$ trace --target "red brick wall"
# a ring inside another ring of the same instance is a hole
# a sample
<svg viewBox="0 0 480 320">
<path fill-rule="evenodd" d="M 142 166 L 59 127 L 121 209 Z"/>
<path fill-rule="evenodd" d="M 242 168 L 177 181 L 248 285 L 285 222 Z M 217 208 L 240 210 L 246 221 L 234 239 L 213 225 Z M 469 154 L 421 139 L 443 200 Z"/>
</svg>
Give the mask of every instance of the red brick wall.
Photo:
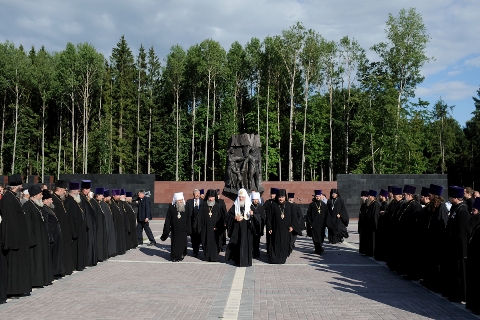
<svg viewBox="0 0 480 320">
<path fill-rule="evenodd" d="M 289 192 L 295 192 L 295 202 L 302 204 L 307 204 L 311 202 L 314 189 L 319 189 L 329 197 L 330 189 L 337 188 L 337 181 L 331 181 L 313 182 L 309 181 L 305 182 L 293 181 L 268 181 L 263 183 L 265 190 L 263 194 L 263 199 L 266 200 L 270 197 L 270 188 L 275 187 L 281 189 L 285 189 Z M 205 193 L 209 189 L 218 189 L 223 190 L 224 185 L 224 181 L 193 181 L 195 182 L 187 181 L 176 182 L 170 181 L 156 181 L 155 186 L 154 203 L 171 203 L 174 192 L 183 192 L 186 199 L 192 198 L 193 191 L 195 188 L 200 189 L 205 189 Z M 227 209 L 229 209 L 233 203 L 232 199 L 222 196 L 226 203 Z"/>
</svg>

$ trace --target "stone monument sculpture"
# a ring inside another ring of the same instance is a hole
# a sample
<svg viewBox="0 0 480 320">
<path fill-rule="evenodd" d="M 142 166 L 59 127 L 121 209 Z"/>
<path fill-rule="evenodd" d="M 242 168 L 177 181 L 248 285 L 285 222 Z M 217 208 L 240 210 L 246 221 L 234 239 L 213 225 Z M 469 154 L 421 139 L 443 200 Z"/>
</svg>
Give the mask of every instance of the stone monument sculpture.
<svg viewBox="0 0 480 320">
<path fill-rule="evenodd" d="M 260 136 L 253 134 L 242 134 L 238 135 L 235 135 L 230 138 L 228 144 L 226 163 L 225 183 L 224 192 L 230 193 L 236 195 L 239 189 L 244 188 L 249 192 L 253 190 L 259 192 L 263 192 L 264 190 L 262 183 L 261 149 Z"/>
</svg>

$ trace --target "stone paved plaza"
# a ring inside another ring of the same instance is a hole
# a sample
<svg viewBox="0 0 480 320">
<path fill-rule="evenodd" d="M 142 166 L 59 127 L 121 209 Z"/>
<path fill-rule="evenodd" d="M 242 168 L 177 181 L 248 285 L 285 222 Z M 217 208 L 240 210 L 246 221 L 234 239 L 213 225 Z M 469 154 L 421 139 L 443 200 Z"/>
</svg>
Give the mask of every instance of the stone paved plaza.
<svg viewBox="0 0 480 320">
<path fill-rule="evenodd" d="M 358 236 L 355 231 L 358 226 L 353 222 L 349 227 L 350 237 L 345 243 L 338 245 L 325 244 L 325 252 L 323 256 L 314 255 L 310 237 L 299 237 L 295 250 L 284 265 L 269 265 L 266 261 L 266 254 L 264 245 L 261 258 L 250 268 L 238 268 L 220 258 L 220 263 L 207 263 L 198 258 L 193 258 L 189 247 L 189 255 L 183 262 L 173 263 L 169 261 L 169 240 L 158 243 L 156 247 L 143 246 L 90 268 L 59 280 L 47 287 L 34 290 L 31 295 L 11 300 L 0 306 L 0 319 L 238 319 L 474 319 L 478 318 L 468 312 L 462 304 L 454 304 L 427 290 L 415 282 L 404 279 L 370 258 L 358 254 Z M 151 225 L 157 240 L 163 227 L 163 221 L 153 221 Z"/>
</svg>

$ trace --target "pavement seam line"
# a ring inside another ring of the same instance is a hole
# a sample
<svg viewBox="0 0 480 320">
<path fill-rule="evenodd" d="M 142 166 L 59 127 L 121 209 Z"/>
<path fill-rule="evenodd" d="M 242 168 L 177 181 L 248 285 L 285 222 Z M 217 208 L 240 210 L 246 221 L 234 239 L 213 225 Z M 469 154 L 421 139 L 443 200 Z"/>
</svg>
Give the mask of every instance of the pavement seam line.
<svg viewBox="0 0 480 320">
<path fill-rule="evenodd" d="M 480 319 L 480 316 L 475 315 L 475 314 L 461 304 L 459 305 L 450 301 L 442 296 L 442 295 L 432 291 L 428 289 L 423 286 L 417 281 L 409 280 L 412 282 L 429 292 L 432 293 L 460 309 L 468 312 L 473 316 L 479 319 Z M 372 257 L 367 257 L 371 260 L 377 263 L 381 266 L 388 268 L 387 265 L 376 260 Z M 352 244 L 351 244 L 344 240 L 343 243 L 344 244 L 349 247 L 352 248 L 359 250 L 360 249 Z"/>
<path fill-rule="evenodd" d="M 246 267 L 238 267 L 235 272 L 235 273 L 229 294 L 226 305 L 224 310 L 223 319 L 238 319 L 238 315 L 240 306 L 241 298 L 244 284 L 244 280 L 246 271 Z"/>
</svg>

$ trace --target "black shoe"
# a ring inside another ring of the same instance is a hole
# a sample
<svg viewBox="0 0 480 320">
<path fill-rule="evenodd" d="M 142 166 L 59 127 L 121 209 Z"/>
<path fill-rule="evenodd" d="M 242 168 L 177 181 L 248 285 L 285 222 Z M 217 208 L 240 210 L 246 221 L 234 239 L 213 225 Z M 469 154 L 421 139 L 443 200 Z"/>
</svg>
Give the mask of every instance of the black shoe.
<svg viewBox="0 0 480 320">
<path fill-rule="evenodd" d="M 198 257 L 198 253 L 194 253 L 193 256 L 194 257 Z"/>
<path fill-rule="evenodd" d="M 146 245 L 150 246 L 155 246 L 156 244 L 156 242 L 150 242 L 150 243 Z"/>
</svg>

